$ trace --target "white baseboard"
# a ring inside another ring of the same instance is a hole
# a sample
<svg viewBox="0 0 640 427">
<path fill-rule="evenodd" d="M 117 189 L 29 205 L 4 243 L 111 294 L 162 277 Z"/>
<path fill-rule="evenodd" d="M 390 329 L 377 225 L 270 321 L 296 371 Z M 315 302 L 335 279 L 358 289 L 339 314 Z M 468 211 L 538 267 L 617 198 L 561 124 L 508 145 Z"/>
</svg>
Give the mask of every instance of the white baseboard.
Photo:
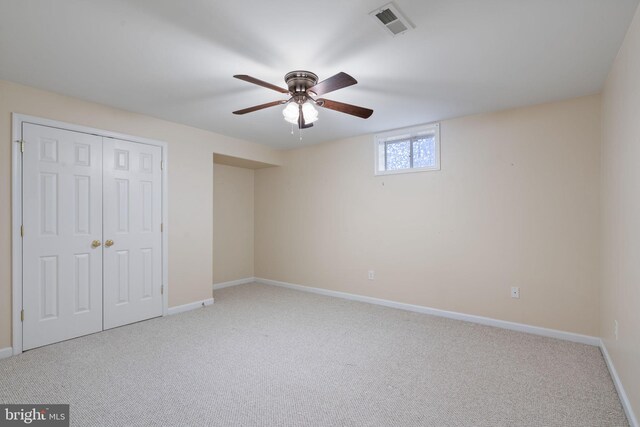
<svg viewBox="0 0 640 427">
<path fill-rule="evenodd" d="M 168 314 L 171 315 L 177 314 L 207 306 L 211 305 L 215 302 L 213 298 L 207 299 L 186 304 L 168 308 Z"/>
<path fill-rule="evenodd" d="M 511 330 L 580 343 L 595 346 L 600 346 L 600 339 L 596 337 L 562 331 L 485 317 L 449 311 L 377 298 L 318 288 L 294 284 L 261 278 L 255 278 L 255 282 L 324 295 L 389 307 L 404 310 L 464 321 Z"/>
<path fill-rule="evenodd" d="M 603 340 L 600 340 L 600 348 L 612 378 L 629 423 L 631 427 L 640 427 L 640 425 L 635 415 L 630 402 L 615 368 L 612 360 L 607 350 Z"/>
<path fill-rule="evenodd" d="M 213 284 L 213 289 L 215 290 L 238 285 L 250 283 L 254 282 L 256 280 L 255 277 L 250 277 L 246 278 L 240 279 L 230 281 L 217 283 Z"/>
<path fill-rule="evenodd" d="M 12 347 L 8 347 L 0 349 L 0 359 L 8 358 L 9 357 L 13 356 L 13 351 Z"/>
</svg>

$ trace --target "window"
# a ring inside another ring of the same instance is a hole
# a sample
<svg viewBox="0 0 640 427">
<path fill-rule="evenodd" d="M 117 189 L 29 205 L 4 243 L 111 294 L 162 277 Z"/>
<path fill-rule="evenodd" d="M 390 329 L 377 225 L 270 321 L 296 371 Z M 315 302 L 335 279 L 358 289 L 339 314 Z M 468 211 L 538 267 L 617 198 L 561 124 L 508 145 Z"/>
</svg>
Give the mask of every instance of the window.
<svg viewBox="0 0 640 427">
<path fill-rule="evenodd" d="M 424 171 L 440 170 L 439 123 L 424 126 L 387 132 L 375 136 L 375 174 L 380 175 Z"/>
</svg>

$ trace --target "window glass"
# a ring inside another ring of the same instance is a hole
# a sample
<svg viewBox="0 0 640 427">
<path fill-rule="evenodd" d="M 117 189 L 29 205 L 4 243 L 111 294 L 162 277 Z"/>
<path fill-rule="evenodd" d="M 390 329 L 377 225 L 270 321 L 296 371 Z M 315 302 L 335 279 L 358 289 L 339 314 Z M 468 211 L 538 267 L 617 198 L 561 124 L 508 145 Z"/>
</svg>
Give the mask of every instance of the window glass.
<svg viewBox="0 0 640 427">
<path fill-rule="evenodd" d="M 386 143 L 386 170 L 397 170 L 410 168 L 410 141 L 406 140 L 404 141 L 395 141 Z"/>
<path fill-rule="evenodd" d="M 416 137 L 413 141 L 413 161 L 412 168 L 433 167 L 436 165 L 435 158 L 435 139 L 433 135 Z"/>
</svg>

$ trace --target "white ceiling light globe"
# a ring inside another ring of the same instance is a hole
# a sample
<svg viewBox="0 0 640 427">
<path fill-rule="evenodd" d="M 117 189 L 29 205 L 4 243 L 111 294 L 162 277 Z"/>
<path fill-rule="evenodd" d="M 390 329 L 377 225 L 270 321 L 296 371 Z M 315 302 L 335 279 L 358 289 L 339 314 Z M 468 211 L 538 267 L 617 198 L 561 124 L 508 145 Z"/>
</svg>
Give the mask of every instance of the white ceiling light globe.
<svg viewBox="0 0 640 427">
<path fill-rule="evenodd" d="M 287 105 L 283 111 L 283 115 L 285 120 L 286 121 L 293 124 L 297 124 L 298 121 L 299 111 L 298 105 L 292 102 L 287 104 Z"/>
<path fill-rule="evenodd" d="M 303 114 L 305 121 L 306 124 L 312 123 L 318 120 L 318 112 L 311 103 L 307 102 L 303 104 L 302 109 Z"/>
</svg>

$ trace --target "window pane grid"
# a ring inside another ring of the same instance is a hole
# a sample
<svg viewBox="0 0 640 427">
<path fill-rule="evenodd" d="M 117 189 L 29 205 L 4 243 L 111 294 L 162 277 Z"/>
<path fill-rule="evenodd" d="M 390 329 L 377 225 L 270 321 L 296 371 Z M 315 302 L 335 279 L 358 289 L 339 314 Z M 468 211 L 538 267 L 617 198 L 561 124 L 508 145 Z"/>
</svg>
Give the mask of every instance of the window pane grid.
<svg viewBox="0 0 640 427">
<path fill-rule="evenodd" d="M 414 142 L 415 138 L 411 138 L 410 143 L 410 168 L 413 168 L 414 166 L 413 161 L 414 163 L 414 157 L 413 152 Z"/>
<path fill-rule="evenodd" d="M 384 170 L 394 170 L 416 168 L 431 167 L 435 166 L 435 155 L 434 138 L 432 135 L 414 137 L 404 140 L 384 141 Z"/>
<path fill-rule="evenodd" d="M 424 170 L 439 170 L 439 125 L 435 124 L 412 129 L 399 133 L 388 132 L 383 135 L 376 135 L 376 174 L 392 173 L 399 173 Z"/>
</svg>

